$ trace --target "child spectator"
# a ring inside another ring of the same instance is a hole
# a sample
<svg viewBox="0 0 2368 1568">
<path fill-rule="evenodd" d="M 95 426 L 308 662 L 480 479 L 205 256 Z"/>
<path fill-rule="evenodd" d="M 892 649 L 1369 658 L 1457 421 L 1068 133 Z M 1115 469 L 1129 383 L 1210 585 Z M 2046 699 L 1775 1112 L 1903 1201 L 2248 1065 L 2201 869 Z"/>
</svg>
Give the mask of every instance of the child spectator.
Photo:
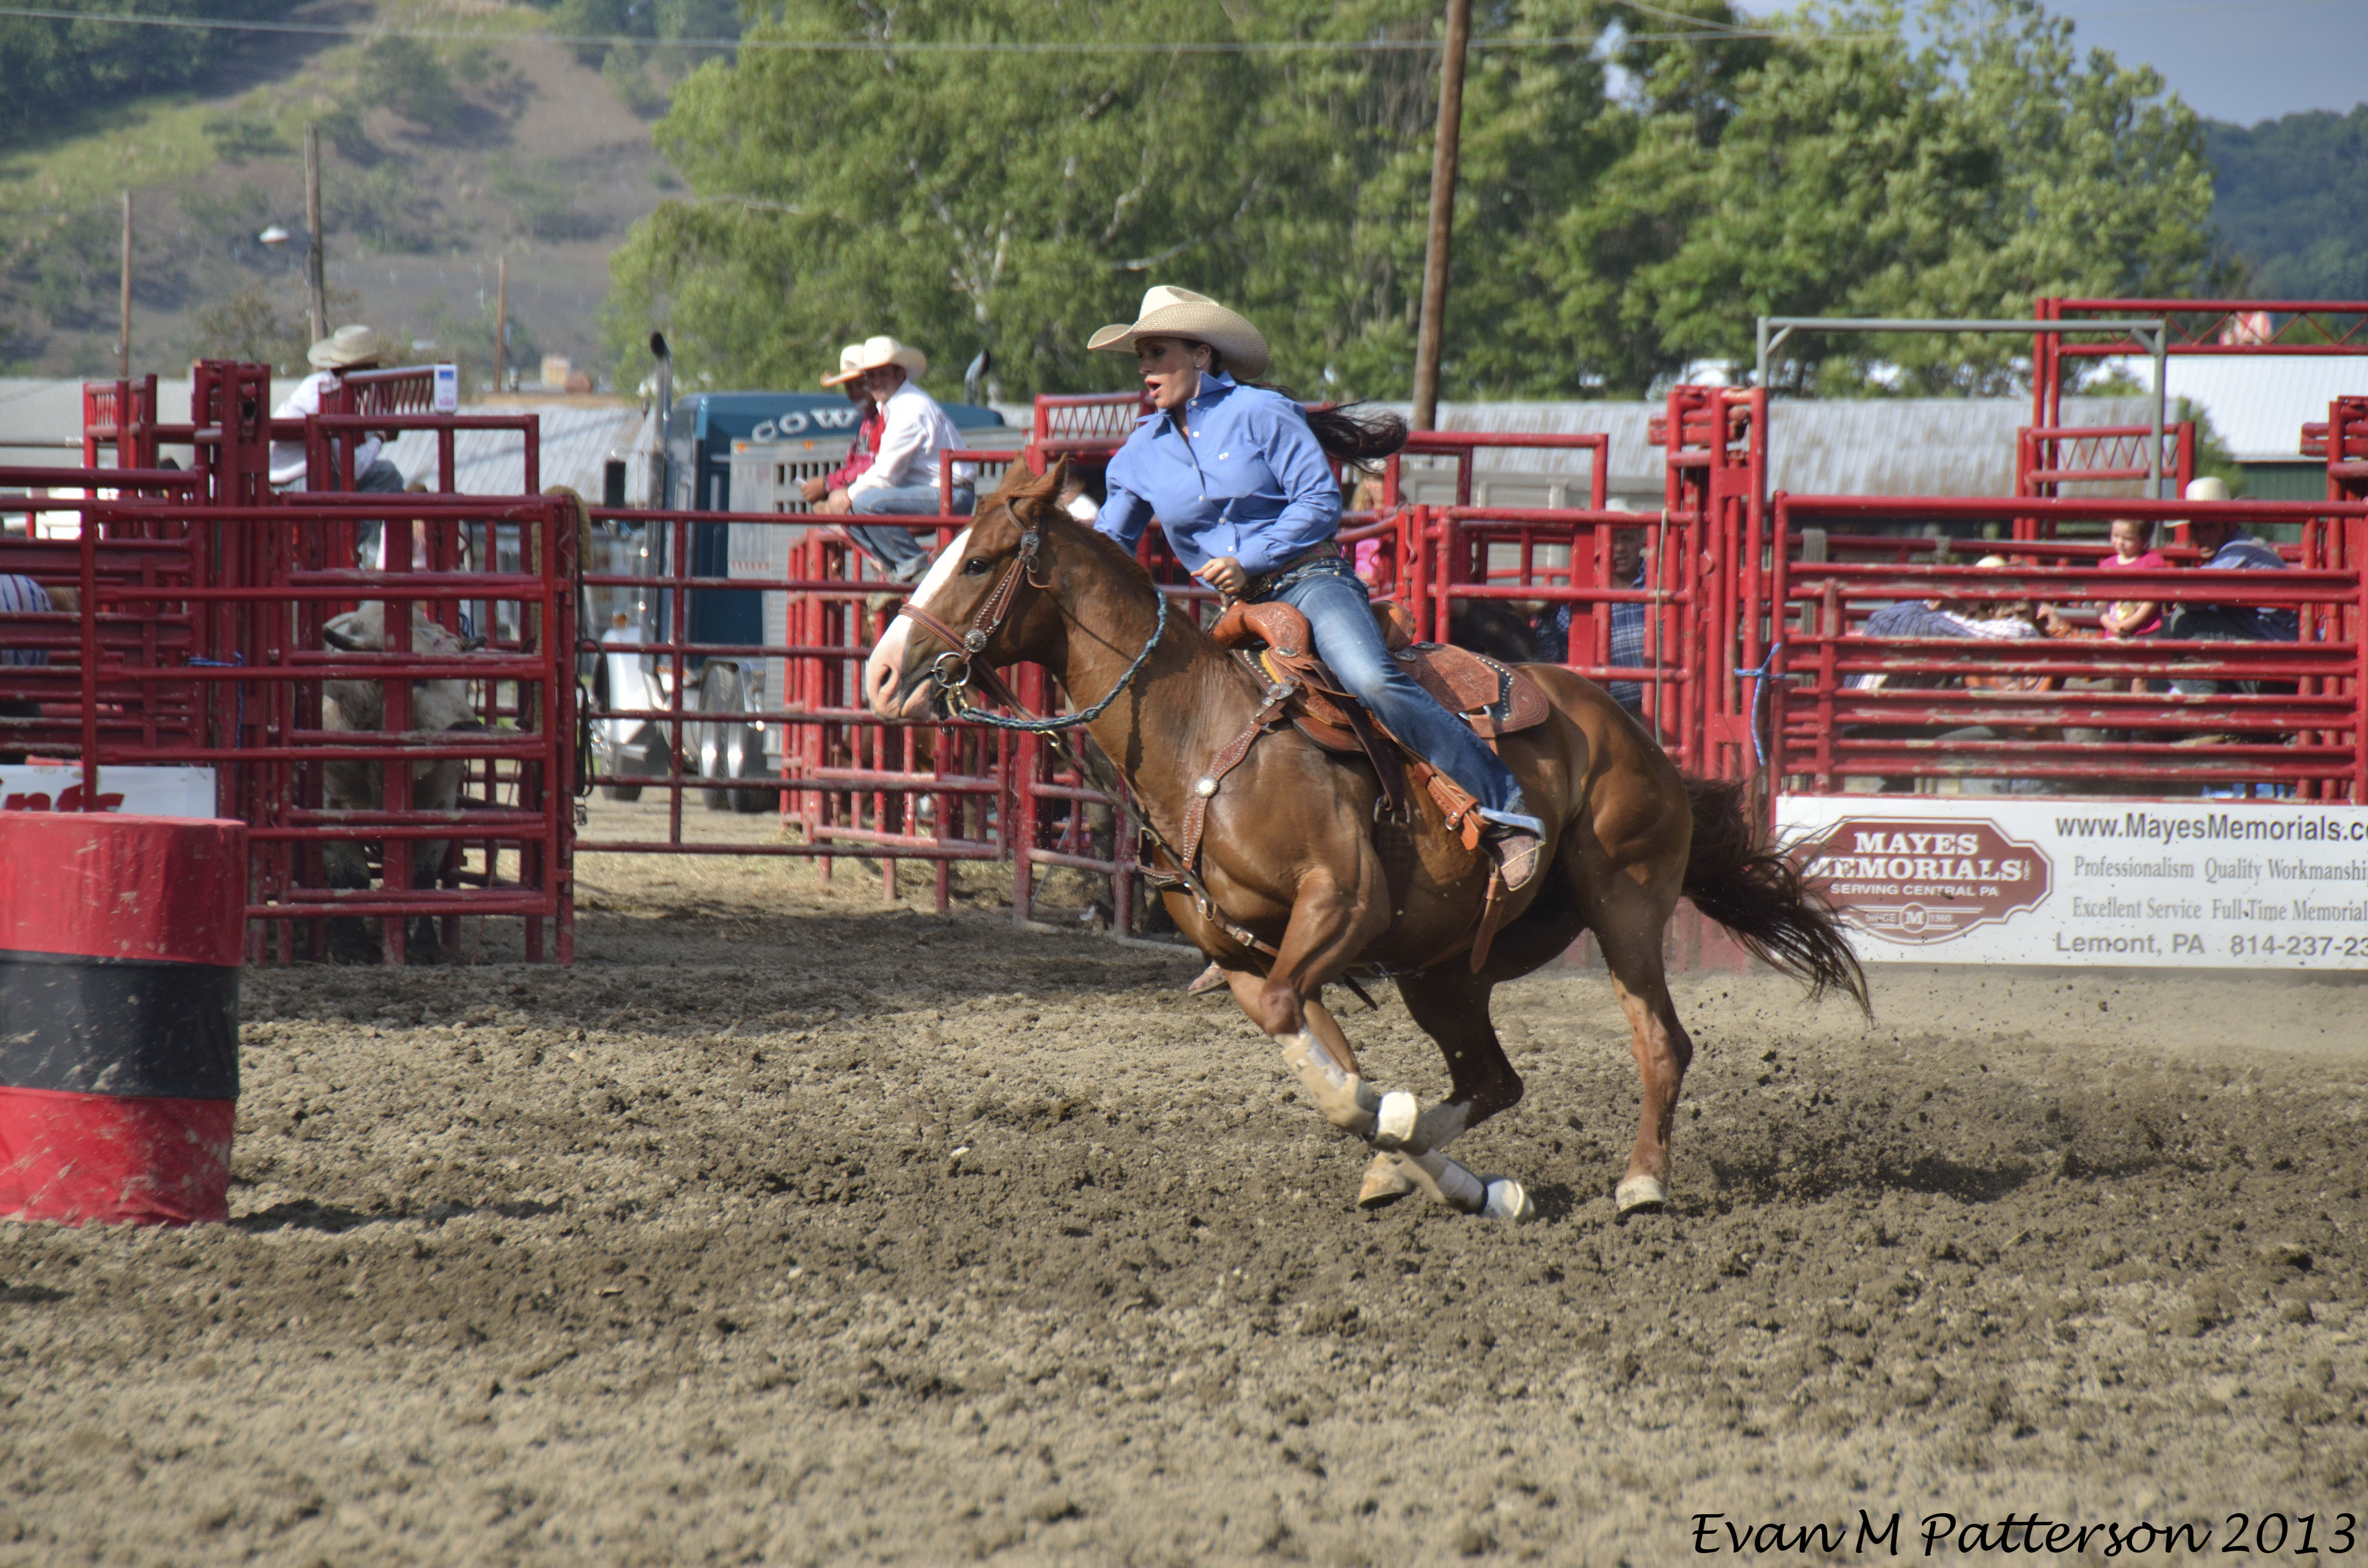
<svg viewBox="0 0 2368 1568">
<path fill-rule="evenodd" d="M 2169 563 L 2152 546 L 2153 523 L 2120 517 L 2111 522 L 2109 531 L 2115 553 L 2100 562 L 2104 569 L 2164 570 Z M 2159 632 L 2164 622 L 2159 603 L 2153 601 L 2115 601 L 2107 606 L 2100 618 L 2100 626 L 2107 637 L 2121 639 L 2150 637 Z"/>
</svg>

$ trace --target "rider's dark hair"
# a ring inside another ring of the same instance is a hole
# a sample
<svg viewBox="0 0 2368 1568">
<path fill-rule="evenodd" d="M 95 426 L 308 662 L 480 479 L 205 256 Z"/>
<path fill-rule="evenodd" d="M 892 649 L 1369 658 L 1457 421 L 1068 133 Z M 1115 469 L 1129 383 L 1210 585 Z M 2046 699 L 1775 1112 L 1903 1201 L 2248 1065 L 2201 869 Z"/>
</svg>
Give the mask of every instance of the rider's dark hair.
<svg viewBox="0 0 2368 1568">
<path fill-rule="evenodd" d="M 1402 417 L 1387 412 L 1357 413 L 1363 405 L 1360 402 L 1304 411 L 1306 421 L 1326 453 L 1359 470 L 1372 472 L 1382 460 L 1403 448 L 1407 438 L 1407 425 Z M 1261 381 L 1241 383 L 1271 391 L 1295 403 L 1302 401 L 1292 389 Z M 1212 372 L 1224 371 L 1224 354 L 1212 345 L 1187 339 L 1183 341 L 1210 349 Z"/>
</svg>

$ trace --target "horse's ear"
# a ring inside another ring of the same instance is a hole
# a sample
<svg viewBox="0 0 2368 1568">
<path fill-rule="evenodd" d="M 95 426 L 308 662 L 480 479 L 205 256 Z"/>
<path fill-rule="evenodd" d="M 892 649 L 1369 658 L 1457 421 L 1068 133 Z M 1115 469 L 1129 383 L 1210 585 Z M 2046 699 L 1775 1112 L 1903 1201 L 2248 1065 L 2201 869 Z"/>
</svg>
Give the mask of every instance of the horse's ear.
<svg viewBox="0 0 2368 1568">
<path fill-rule="evenodd" d="M 1064 454 L 1044 475 L 1030 474 L 1023 461 L 1013 461 L 1008 468 L 994 499 L 1019 512 L 1023 507 L 1032 515 L 1042 504 L 1056 504 L 1067 477 L 1068 462 Z"/>
</svg>

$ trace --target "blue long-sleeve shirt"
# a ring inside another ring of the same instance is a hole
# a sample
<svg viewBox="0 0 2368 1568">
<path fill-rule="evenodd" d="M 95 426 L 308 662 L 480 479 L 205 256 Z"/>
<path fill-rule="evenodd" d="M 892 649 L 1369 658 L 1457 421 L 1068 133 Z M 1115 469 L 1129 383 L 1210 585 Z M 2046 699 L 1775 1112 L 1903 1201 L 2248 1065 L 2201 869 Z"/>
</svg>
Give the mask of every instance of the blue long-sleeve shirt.
<svg viewBox="0 0 2368 1568">
<path fill-rule="evenodd" d="M 1212 558 L 1234 556 L 1250 575 L 1265 573 L 1337 536 L 1341 507 L 1337 479 L 1299 404 L 1272 392 L 1240 385 L 1220 373 L 1204 375 L 1188 407 L 1191 438 L 1188 442 L 1164 410 L 1143 419 L 1108 466 L 1108 493 L 1095 527 L 1132 552 L 1155 516 L 1184 565 L 1196 573 Z"/>
</svg>

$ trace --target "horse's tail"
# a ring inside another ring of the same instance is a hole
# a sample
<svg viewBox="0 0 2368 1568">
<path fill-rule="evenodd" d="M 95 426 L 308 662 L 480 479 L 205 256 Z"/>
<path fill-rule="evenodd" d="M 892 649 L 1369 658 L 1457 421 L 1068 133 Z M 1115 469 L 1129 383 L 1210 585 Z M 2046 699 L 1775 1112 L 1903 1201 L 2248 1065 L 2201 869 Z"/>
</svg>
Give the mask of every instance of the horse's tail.
<svg viewBox="0 0 2368 1568">
<path fill-rule="evenodd" d="M 1698 909 L 1732 933 L 1751 954 L 1808 984 L 1813 999 L 1830 989 L 1843 992 L 1872 1017 L 1864 974 L 1836 912 L 1822 895 L 1804 884 L 1798 869 L 1746 811 L 1746 783 L 1683 776 L 1693 821 L 1693 835 L 1682 889 Z"/>
</svg>

